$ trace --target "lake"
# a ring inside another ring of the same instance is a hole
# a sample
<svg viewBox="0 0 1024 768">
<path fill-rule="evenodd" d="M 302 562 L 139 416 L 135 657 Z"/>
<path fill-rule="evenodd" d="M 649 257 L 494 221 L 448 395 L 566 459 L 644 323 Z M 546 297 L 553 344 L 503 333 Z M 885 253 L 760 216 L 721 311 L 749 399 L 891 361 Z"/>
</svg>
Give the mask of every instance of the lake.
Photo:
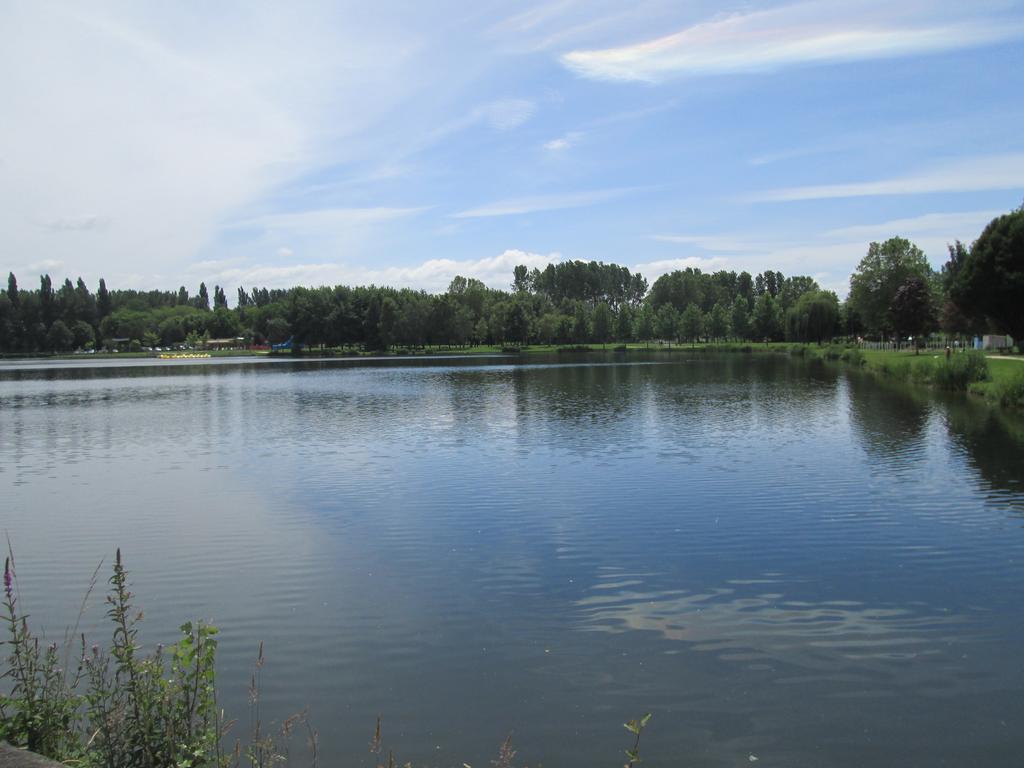
<svg viewBox="0 0 1024 768">
<path fill-rule="evenodd" d="M 184 619 L 206 617 L 222 628 L 218 666 L 222 705 L 247 725 L 246 688 L 259 641 L 266 643 L 262 706 L 268 720 L 305 708 L 320 733 L 322 766 L 373 764 L 368 748 L 377 714 L 400 764 L 486 767 L 511 731 L 518 764 L 564 766 L 620 765 L 630 740 L 622 721 L 652 711 L 640 752 L 649 765 L 880 766 L 1005 766 L 1022 762 L 1024 738 L 1024 425 L 962 398 L 931 397 L 836 367 L 774 355 L 704 355 L 682 351 L 670 356 L 562 355 L 557 358 L 140 361 L 0 364 L 0 526 L 13 540 L 25 610 L 56 639 L 74 622 L 94 568 L 121 547 L 145 616 L 145 640 L 169 642 Z M 100 583 L 82 623 L 91 640 L 106 643 Z"/>
</svg>

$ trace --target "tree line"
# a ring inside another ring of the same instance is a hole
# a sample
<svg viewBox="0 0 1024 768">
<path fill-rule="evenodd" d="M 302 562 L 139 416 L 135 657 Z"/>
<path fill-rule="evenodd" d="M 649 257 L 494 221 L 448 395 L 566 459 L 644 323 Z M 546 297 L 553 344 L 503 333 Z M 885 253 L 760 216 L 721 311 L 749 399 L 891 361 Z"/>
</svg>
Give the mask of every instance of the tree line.
<svg viewBox="0 0 1024 768">
<path fill-rule="evenodd" d="M 851 278 L 851 291 L 845 303 L 807 276 L 785 276 L 775 269 L 759 273 L 682 269 L 660 276 L 651 286 L 643 276 L 621 265 L 578 261 L 549 264 L 544 270 L 515 266 L 509 291 L 490 288 L 477 279 L 456 276 L 443 293 L 375 286 L 294 287 L 289 289 L 239 288 L 233 308 L 219 285 L 210 293 L 203 283 L 194 296 L 183 286 L 174 291 L 109 290 L 102 278 L 94 294 L 81 278 L 54 288 L 49 275 L 41 275 L 38 289 L 23 289 L 12 272 L 0 300 L 0 353 L 39 353 L 129 346 L 138 348 L 197 346 L 205 339 L 239 339 L 248 344 L 278 343 L 289 338 L 302 345 L 382 350 L 394 347 L 600 343 L 660 340 L 671 341 L 723 340 L 825 342 L 837 336 L 903 337 L 923 335 L 940 328 L 949 333 L 969 335 L 992 327 L 1022 337 L 1024 212 L 1019 210 L 993 221 L 971 248 L 959 242 L 950 247 L 950 259 L 940 272 L 932 270 L 920 249 L 903 237 L 872 244 Z"/>
</svg>

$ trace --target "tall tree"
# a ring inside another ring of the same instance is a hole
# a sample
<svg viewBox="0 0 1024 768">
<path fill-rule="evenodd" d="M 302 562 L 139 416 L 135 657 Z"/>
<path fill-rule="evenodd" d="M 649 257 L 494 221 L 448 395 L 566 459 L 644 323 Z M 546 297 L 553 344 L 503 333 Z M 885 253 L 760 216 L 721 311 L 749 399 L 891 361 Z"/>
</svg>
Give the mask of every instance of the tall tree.
<svg viewBox="0 0 1024 768">
<path fill-rule="evenodd" d="M 657 310 L 656 317 L 656 330 L 657 334 L 661 339 L 671 342 L 679 338 L 680 327 L 680 318 L 679 313 L 671 303 L 665 303 Z"/>
<path fill-rule="evenodd" d="M 198 295 L 194 298 L 194 306 L 201 310 L 210 310 L 210 305 L 208 291 L 204 282 L 200 282 Z"/>
<path fill-rule="evenodd" d="M 48 326 L 52 323 L 56 316 L 57 310 L 55 297 L 50 276 L 46 274 L 40 277 L 39 301 L 41 317 L 44 325 Z"/>
<path fill-rule="evenodd" d="M 919 277 L 911 276 L 898 288 L 890 307 L 890 314 L 894 329 L 898 337 L 914 336 L 915 350 L 919 350 L 921 346 L 921 336 L 934 329 L 935 321 L 928 284 Z"/>
<path fill-rule="evenodd" d="M 758 340 L 772 341 L 777 340 L 781 337 L 781 322 L 779 309 L 776 301 L 769 292 L 765 292 L 756 298 L 751 316 L 751 322 L 753 334 Z"/>
<path fill-rule="evenodd" d="M 513 281 L 512 286 L 514 291 L 519 292 L 523 292 L 529 290 L 529 271 L 527 266 L 523 265 L 516 265 L 513 271 Z"/>
<path fill-rule="evenodd" d="M 971 248 L 952 282 L 950 297 L 966 315 L 984 314 L 1000 330 L 1010 334 L 1018 344 L 1024 343 L 1024 205 L 1015 211 L 996 218 L 989 223 Z"/>
<path fill-rule="evenodd" d="M 603 344 L 607 342 L 611 335 L 613 318 L 611 310 L 608 304 L 602 301 L 595 308 L 592 320 L 592 332 L 594 341 Z"/>
<path fill-rule="evenodd" d="M 747 297 L 741 295 L 737 296 L 732 305 L 730 315 L 730 323 L 733 336 L 739 340 L 745 340 L 749 338 L 749 317 L 750 309 Z"/>
<path fill-rule="evenodd" d="M 103 278 L 100 278 L 96 297 L 97 307 L 97 319 L 100 321 L 112 313 L 112 300 Z"/>
<path fill-rule="evenodd" d="M 19 290 L 16 278 L 13 272 L 10 272 L 8 277 L 7 294 L 12 307 L 16 309 L 20 306 L 20 301 Z"/>
<path fill-rule="evenodd" d="M 698 305 L 690 303 L 682 313 L 680 320 L 680 328 L 683 337 L 693 342 L 697 341 L 702 334 L 703 330 L 703 314 Z"/>
<path fill-rule="evenodd" d="M 636 324 L 636 337 L 641 341 L 648 342 L 654 338 L 656 333 L 656 325 L 654 312 L 648 303 L 644 303 L 641 307 Z"/>
<path fill-rule="evenodd" d="M 616 321 L 616 331 L 615 335 L 617 340 L 623 342 L 627 342 L 633 338 L 633 313 L 628 304 L 623 304 L 619 309 Z"/>
<path fill-rule="evenodd" d="M 893 237 L 883 243 L 872 242 L 865 257 L 861 260 L 851 278 L 848 302 L 869 332 L 875 334 L 888 334 L 894 330 L 889 309 L 897 291 L 910 277 L 917 277 L 927 282 L 932 272 L 923 252 L 910 241 L 899 237 Z"/>
<path fill-rule="evenodd" d="M 729 324 L 728 313 L 720 302 L 714 305 L 706 320 L 706 331 L 709 337 L 714 340 L 719 340 L 727 336 L 729 328 Z"/>
</svg>

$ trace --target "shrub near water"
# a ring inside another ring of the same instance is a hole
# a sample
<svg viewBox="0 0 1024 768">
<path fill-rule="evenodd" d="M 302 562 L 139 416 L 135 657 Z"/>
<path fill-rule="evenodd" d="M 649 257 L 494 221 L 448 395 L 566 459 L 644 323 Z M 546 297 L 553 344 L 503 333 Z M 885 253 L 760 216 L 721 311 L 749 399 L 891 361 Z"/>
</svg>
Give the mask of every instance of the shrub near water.
<svg viewBox="0 0 1024 768">
<path fill-rule="evenodd" d="M 988 362 L 982 353 L 973 351 L 968 353 L 957 354 L 942 360 L 933 368 L 931 375 L 931 383 L 938 388 L 951 391 L 966 391 L 971 383 L 989 379 Z"/>
<path fill-rule="evenodd" d="M 1007 381 L 999 382 L 996 386 L 993 395 L 998 402 L 1004 407 L 1013 407 L 1024 408 L 1024 370 L 1018 372 Z"/>
</svg>

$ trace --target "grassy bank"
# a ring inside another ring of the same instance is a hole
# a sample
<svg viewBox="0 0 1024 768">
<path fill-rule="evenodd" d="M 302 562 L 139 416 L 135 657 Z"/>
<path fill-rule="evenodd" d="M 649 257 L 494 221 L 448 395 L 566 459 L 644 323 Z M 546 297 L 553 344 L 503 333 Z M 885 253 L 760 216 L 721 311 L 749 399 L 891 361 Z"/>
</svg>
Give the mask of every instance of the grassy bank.
<svg viewBox="0 0 1024 768">
<path fill-rule="evenodd" d="M 989 402 L 1003 407 L 1024 408 L 1024 357 L 1009 358 L 983 355 L 979 352 L 957 352 L 948 359 L 942 354 L 915 354 L 911 351 L 894 351 L 862 350 L 865 370 L 894 379 L 950 391 L 963 391 L 983 398 Z"/>
</svg>

